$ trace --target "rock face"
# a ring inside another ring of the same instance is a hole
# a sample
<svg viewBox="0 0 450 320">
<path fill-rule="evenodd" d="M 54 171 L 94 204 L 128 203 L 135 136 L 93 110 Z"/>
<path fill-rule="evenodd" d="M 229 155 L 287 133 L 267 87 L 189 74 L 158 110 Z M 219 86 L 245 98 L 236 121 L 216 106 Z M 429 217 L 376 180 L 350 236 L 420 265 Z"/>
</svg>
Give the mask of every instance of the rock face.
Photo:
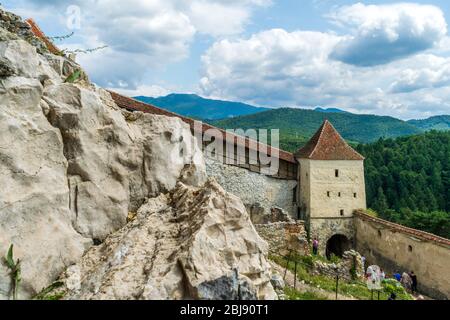
<svg viewBox="0 0 450 320">
<path fill-rule="evenodd" d="M 173 299 L 192 298 L 205 299 L 218 298 L 235 299 L 276 298 L 270 283 L 270 267 L 265 258 L 268 246 L 257 234 L 240 199 L 228 194 L 216 183 L 207 179 L 203 155 L 187 124 L 178 119 L 136 112 L 132 114 L 117 107 L 108 92 L 92 85 L 76 63 L 64 57 L 50 54 L 21 20 L 0 10 L 0 157 L 0 180 L 4 187 L 0 195 L 0 257 L 6 253 L 10 244 L 14 244 L 14 255 L 21 260 L 22 278 L 18 298 L 30 298 L 48 286 L 66 269 L 67 298 L 96 299 Z M 9 299 L 11 292 L 12 280 L 4 261 L 0 259 L 0 299 Z M 81 71 L 81 77 L 73 77 L 75 71 Z M 81 262 L 75 264 L 91 246 Z"/>
<path fill-rule="evenodd" d="M 197 188 L 178 183 L 176 188 L 170 193 L 149 199 L 139 210 L 135 219 L 120 230 L 106 238 L 104 243 L 89 250 L 79 263 L 69 268 L 62 279 L 65 285 L 62 289 L 65 299 L 268 299 L 276 299 L 276 295 L 270 283 L 271 277 L 270 266 L 266 259 L 267 245 L 257 234 L 240 199 L 224 191 L 212 178 L 203 187 Z"/>
<path fill-rule="evenodd" d="M 137 211 L 146 198 L 172 190 L 178 181 L 200 186 L 206 179 L 205 166 L 200 149 L 195 142 L 188 125 L 178 119 L 140 113 L 130 114 L 118 108 L 106 91 L 90 85 L 84 77 L 75 83 L 65 83 L 66 79 L 72 72 L 80 67 L 66 58 L 49 54 L 39 54 L 34 46 L 21 38 L 28 33 L 13 34 L 4 28 L 0 28 L 0 150 L 0 180 L 5 189 L 0 193 L 0 255 L 4 256 L 10 244 L 14 244 L 15 254 L 22 262 L 22 280 L 19 297 L 28 298 L 35 294 L 50 283 L 68 266 L 77 261 L 95 240 L 101 240 L 124 225 L 129 212 Z M 3 260 L 0 264 L 0 299 L 10 297 L 11 280 Z M 2 10 L 0 17 L 6 16 Z"/>
</svg>

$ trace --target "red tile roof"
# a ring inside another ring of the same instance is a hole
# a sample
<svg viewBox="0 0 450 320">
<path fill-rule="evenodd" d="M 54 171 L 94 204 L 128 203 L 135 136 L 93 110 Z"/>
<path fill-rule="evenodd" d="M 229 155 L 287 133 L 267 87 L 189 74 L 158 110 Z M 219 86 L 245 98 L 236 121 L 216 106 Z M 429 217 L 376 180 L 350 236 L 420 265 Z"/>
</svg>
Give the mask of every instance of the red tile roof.
<svg viewBox="0 0 450 320">
<path fill-rule="evenodd" d="M 351 147 L 347 143 L 340 135 L 328 120 L 325 120 L 320 128 L 304 147 L 298 150 L 294 155 L 298 158 L 303 158 L 315 160 L 364 160 L 364 157 L 357 152 Z"/>
<path fill-rule="evenodd" d="M 42 40 L 45 44 L 50 52 L 56 55 L 60 55 L 61 51 L 48 39 L 33 19 L 30 18 L 25 21 L 29 24 L 34 35 Z"/>
</svg>

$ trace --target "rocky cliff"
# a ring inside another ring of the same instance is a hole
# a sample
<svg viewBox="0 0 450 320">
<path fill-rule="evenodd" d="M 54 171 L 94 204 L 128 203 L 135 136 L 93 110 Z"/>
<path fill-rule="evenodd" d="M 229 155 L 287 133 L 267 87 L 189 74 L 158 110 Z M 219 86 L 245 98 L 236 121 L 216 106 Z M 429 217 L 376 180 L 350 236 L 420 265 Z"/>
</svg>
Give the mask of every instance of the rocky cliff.
<svg viewBox="0 0 450 320">
<path fill-rule="evenodd" d="M 241 201 L 227 193 L 215 182 L 207 179 L 203 155 L 187 124 L 176 118 L 139 113 L 130 113 L 117 107 L 108 92 L 91 84 L 78 65 L 63 55 L 54 55 L 45 50 L 45 46 L 18 17 L 0 10 L 0 155 L 0 180 L 3 188 L 0 194 L 0 254 L 6 253 L 10 244 L 14 244 L 14 253 L 20 260 L 22 279 L 19 289 L 19 298 L 30 298 L 52 283 L 66 270 L 64 280 L 75 269 L 82 280 L 65 286 L 68 298 L 96 299 L 109 298 L 115 299 L 248 298 L 276 298 L 270 283 L 270 268 L 266 260 L 267 245 L 257 234 Z M 7 265 L 3 260 L 0 264 L 0 299 L 9 298 L 13 281 Z"/>
</svg>

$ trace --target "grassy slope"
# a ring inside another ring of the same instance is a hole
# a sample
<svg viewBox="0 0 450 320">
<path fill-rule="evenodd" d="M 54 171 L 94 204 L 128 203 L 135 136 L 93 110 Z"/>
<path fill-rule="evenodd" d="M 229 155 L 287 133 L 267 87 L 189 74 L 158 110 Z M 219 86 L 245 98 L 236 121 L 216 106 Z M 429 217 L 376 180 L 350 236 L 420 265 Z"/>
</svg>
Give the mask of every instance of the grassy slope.
<svg viewBox="0 0 450 320">
<path fill-rule="evenodd" d="M 309 263 L 315 258 L 311 256 L 303 257 L 300 256 L 296 258 L 298 262 L 297 269 L 297 275 L 298 279 L 312 286 L 320 288 L 328 292 L 335 292 L 336 288 L 336 282 L 335 278 L 321 275 L 312 275 L 309 271 L 310 268 Z M 340 280 L 339 283 L 338 290 L 339 294 L 355 298 L 361 300 L 369 300 L 372 298 L 372 294 L 367 288 L 366 283 L 359 281 L 349 281 Z M 309 292 L 299 292 L 291 288 L 285 290 L 288 299 L 299 300 L 321 300 L 326 298 L 322 295 Z M 387 283 L 383 284 L 384 289 L 380 293 L 380 300 L 387 300 L 390 294 L 390 290 L 394 290 L 397 295 L 397 300 L 412 300 L 412 297 L 402 288 L 394 288 Z M 284 257 L 278 256 L 270 256 L 270 259 L 284 268 L 286 267 L 287 261 Z M 294 272 L 294 261 L 290 261 L 288 267 L 290 271 Z M 376 292 L 374 295 L 374 299 L 378 299 Z M 317 259 L 324 259 L 320 257 Z"/>
</svg>

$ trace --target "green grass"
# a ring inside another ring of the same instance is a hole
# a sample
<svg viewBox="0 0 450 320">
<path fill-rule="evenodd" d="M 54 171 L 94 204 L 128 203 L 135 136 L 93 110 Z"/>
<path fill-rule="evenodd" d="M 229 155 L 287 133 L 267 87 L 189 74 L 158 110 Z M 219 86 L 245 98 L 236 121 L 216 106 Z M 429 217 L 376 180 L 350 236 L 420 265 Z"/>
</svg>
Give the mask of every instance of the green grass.
<svg viewBox="0 0 450 320">
<path fill-rule="evenodd" d="M 298 262 L 297 267 L 297 276 L 300 281 L 302 280 L 307 284 L 331 292 L 335 292 L 336 288 L 336 278 L 323 275 L 313 275 L 310 273 L 312 266 L 311 262 L 314 259 L 323 259 L 323 258 L 307 256 L 296 256 L 291 258 L 288 267 L 290 271 L 294 272 L 295 260 Z M 367 289 L 366 283 L 359 281 L 347 281 L 339 279 L 338 293 L 347 296 L 362 300 L 369 300 L 373 297 L 371 291 Z M 383 289 L 380 293 L 380 300 L 387 300 L 391 293 L 391 292 L 395 292 L 397 296 L 397 300 L 412 300 L 412 297 L 400 286 L 395 286 L 392 280 L 388 280 L 383 283 Z M 279 256 L 271 255 L 269 258 L 279 265 L 285 268 L 287 263 L 286 258 Z M 378 300 L 378 293 L 374 292 L 373 298 Z"/>
<path fill-rule="evenodd" d="M 288 300 L 326 300 L 328 299 L 324 296 L 319 294 L 311 291 L 301 292 L 298 291 L 290 287 L 285 287 L 284 292 Z"/>
</svg>

